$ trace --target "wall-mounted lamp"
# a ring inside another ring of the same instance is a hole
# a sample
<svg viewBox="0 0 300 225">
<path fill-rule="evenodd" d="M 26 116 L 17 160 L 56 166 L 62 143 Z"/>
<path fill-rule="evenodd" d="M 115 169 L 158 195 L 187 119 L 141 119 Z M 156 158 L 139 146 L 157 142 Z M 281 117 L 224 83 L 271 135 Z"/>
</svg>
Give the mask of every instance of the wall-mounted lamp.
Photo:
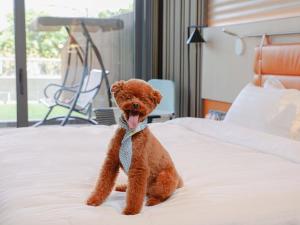
<svg viewBox="0 0 300 225">
<path fill-rule="evenodd" d="M 187 27 L 187 31 L 188 37 L 186 43 L 188 46 L 188 82 L 187 80 L 188 86 L 188 116 L 191 116 L 191 96 L 190 71 L 190 44 L 195 43 L 204 43 L 206 42 L 202 36 L 201 31 L 202 28 L 207 26 L 199 25 L 192 25 Z M 196 62 L 198 56 L 197 51 L 198 48 L 196 48 Z M 193 33 L 191 35 L 191 29 L 194 29 Z M 197 70 L 197 66 L 198 64 L 196 63 L 196 72 Z"/>
<path fill-rule="evenodd" d="M 235 51 L 236 55 L 240 56 L 241 55 L 244 53 L 245 48 L 245 44 L 243 39 L 244 38 L 235 33 L 227 30 L 224 28 L 222 28 L 222 31 L 227 34 L 236 38 L 235 41 Z"/>
<path fill-rule="evenodd" d="M 188 26 L 188 38 L 186 42 L 187 45 L 188 43 L 188 45 L 192 43 L 204 43 L 205 41 L 202 36 L 201 33 L 201 28 L 205 27 L 206 26 L 198 25 L 190 25 L 192 26 Z M 192 34 L 190 34 L 191 28 L 194 28 L 194 30 Z M 200 31 L 199 29 L 200 28 Z"/>
</svg>

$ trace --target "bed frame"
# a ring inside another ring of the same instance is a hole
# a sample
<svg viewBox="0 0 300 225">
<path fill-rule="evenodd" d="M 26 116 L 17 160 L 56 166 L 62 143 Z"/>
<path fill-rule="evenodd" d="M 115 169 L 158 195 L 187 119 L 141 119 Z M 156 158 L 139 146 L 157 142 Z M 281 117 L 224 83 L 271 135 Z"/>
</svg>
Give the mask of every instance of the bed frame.
<svg viewBox="0 0 300 225">
<path fill-rule="evenodd" d="M 263 36 L 261 44 L 255 50 L 254 69 L 255 75 L 254 79 L 254 83 L 259 86 L 263 85 L 266 79 L 271 76 L 276 76 L 276 78 L 280 80 L 285 87 L 289 89 L 296 89 L 300 90 L 300 43 L 291 43 L 271 44 L 269 36 Z"/>
<path fill-rule="evenodd" d="M 300 90 L 300 43 L 285 43 L 275 44 L 270 42 L 270 37 L 266 36 L 263 36 L 261 43 L 258 47 L 255 48 L 254 69 L 254 78 L 253 82 L 258 86 L 262 86 L 266 79 L 267 79 L 271 76 L 276 76 L 276 78 L 280 80 L 285 87 L 289 89 L 296 89 Z M 231 105 L 230 103 L 223 102 L 205 99 L 203 101 L 203 116 L 207 115 L 210 110 L 217 110 L 227 112 Z"/>
</svg>

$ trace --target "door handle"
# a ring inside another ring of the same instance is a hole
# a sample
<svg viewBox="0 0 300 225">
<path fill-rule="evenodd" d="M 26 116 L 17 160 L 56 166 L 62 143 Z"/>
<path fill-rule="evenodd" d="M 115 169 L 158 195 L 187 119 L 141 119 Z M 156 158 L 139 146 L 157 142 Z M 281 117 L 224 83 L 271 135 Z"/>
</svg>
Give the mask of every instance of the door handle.
<svg viewBox="0 0 300 225">
<path fill-rule="evenodd" d="M 19 85 L 19 90 L 21 95 L 24 95 L 24 90 L 23 75 L 23 69 L 19 69 L 18 73 Z"/>
</svg>

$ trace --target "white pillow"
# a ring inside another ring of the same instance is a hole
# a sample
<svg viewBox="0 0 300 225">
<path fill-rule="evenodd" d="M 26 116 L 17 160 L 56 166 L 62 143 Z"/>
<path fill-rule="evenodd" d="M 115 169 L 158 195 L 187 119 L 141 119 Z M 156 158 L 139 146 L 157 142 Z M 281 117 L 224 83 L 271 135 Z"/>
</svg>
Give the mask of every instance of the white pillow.
<svg viewBox="0 0 300 225">
<path fill-rule="evenodd" d="M 268 133 L 286 137 L 291 137 L 296 135 L 298 127 L 296 122 L 297 120 L 296 115 L 299 114 L 299 130 L 300 128 L 300 92 L 296 90 L 288 89 L 265 88 L 257 87 L 252 84 L 248 84 L 240 93 L 232 105 L 223 122 L 229 122 Z"/>
<path fill-rule="evenodd" d="M 266 88 L 284 89 L 285 89 L 284 85 L 280 82 L 281 81 L 276 78 L 277 77 L 270 76 L 264 83 L 263 87 Z"/>
<path fill-rule="evenodd" d="M 296 119 L 293 121 L 290 132 L 290 135 L 293 139 L 298 140 L 300 141 L 300 115 L 299 100 L 297 92 L 293 91 L 294 94 L 290 95 L 284 97 L 283 102 L 285 102 L 285 104 L 289 104 L 289 102 L 294 102 L 297 106 L 297 112 Z M 284 85 L 280 82 L 280 80 L 275 77 L 271 76 L 264 82 L 264 88 L 266 88 L 285 89 Z"/>
<path fill-rule="evenodd" d="M 292 123 L 290 131 L 290 137 L 296 140 L 299 140 L 300 142 L 300 91 L 289 89 L 285 89 L 290 91 L 288 95 L 284 95 L 282 99 L 281 100 L 281 104 L 286 106 L 292 104 L 296 107 L 296 114 L 295 118 Z"/>
</svg>

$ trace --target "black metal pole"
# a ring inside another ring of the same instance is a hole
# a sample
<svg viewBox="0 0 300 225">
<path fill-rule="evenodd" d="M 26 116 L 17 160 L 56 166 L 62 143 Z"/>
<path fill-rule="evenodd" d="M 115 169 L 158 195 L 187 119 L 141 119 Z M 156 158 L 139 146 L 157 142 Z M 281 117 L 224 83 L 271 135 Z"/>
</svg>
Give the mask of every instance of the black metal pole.
<svg viewBox="0 0 300 225">
<path fill-rule="evenodd" d="M 190 116 L 190 106 L 191 102 L 190 97 L 191 93 L 190 86 L 190 44 L 188 44 L 188 109 L 187 116 Z M 190 27 L 188 27 L 188 38 L 190 35 Z"/>
<path fill-rule="evenodd" d="M 15 24 L 14 29 L 15 35 L 15 62 L 16 80 L 15 78 L 16 84 L 16 97 L 17 105 L 16 103 L 17 117 L 17 127 L 28 127 L 28 109 L 27 86 L 27 75 L 26 52 L 26 42 L 25 19 L 25 5 L 24 0 L 14 0 L 14 20 Z"/>
<path fill-rule="evenodd" d="M 83 33 L 86 38 L 91 44 L 91 46 L 96 56 L 101 67 L 103 72 L 103 76 L 102 78 L 103 80 L 104 78 L 107 89 L 107 92 L 109 107 L 112 107 L 112 103 L 109 80 L 108 79 L 107 74 L 108 76 L 108 71 L 106 71 L 102 58 L 102 57 L 98 49 L 92 39 L 83 21 L 82 20 L 81 25 L 83 29 Z"/>
<path fill-rule="evenodd" d="M 61 126 L 65 126 L 70 118 L 72 113 L 76 106 L 76 104 L 80 96 L 81 90 L 84 83 L 85 77 L 86 76 L 87 76 L 89 71 L 88 70 L 88 61 L 89 45 L 89 41 L 90 40 L 86 39 L 86 45 L 84 61 L 84 66 L 82 74 L 82 77 L 80 82 L 79 87 L 76 93 L 75 92 L 75 96 L 68 113 L 67 114 L 65 118 L 61 123 Z"/>
<path fill-rule="evenodd" d="M 83 58 L 81 54 L 82 53 L 83 55 L 83 50 L 81 46 L 80 46 L 78 42 L 72 34 L 70 30 L 66 25 L 65 28 L 70 38 L 71 38 L 78 44 L 79 48 L 79 49 L 77 47 L 76 49 L 76 53 L 80 59 L 80 60 L 83 65 L 84 61 L 83 63 Z M 79 50 L 80 49 L 80 52 Z"/>
</svg>

